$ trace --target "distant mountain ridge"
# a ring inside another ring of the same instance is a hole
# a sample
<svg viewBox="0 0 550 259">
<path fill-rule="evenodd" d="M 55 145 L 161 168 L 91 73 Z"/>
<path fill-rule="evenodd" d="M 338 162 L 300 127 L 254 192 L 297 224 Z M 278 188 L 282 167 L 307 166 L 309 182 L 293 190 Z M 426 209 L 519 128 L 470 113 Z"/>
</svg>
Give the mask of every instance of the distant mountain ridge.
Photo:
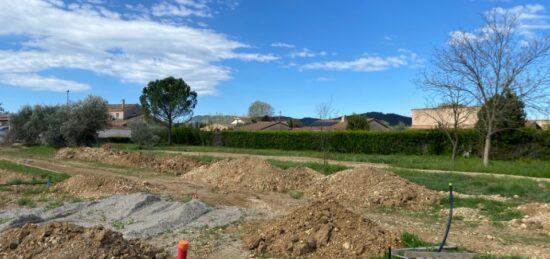
<svg viewBox="0 0 550 259">
<path fill-rule="evenodd" d="M 412 119 L 413 118 L 393 113 L 371 112 L 356 114 L 358 115 L 365 116 L 369 118 L 373 118 L 382 121 L 387 122 L 390 126 L 394 126 L 402 123 L 409 127 L 412 123 Z M 225 115 L 197 115 L 192 118 L 189 123 L 193 124 L 202 122 L 205 123 L 209 122 L 214 123 L 229 124 L 234 118 L 243 116 Z M 305 117 L 300 119 L 292 118 L 301 121 L 304 126 L 309 126 L 315 123 L 319 118 Z M 273 116 L 273 120 L 289 121 L 292 117 L 284 116 Z M 340 119 L 340 117 L 333 119 Z M 349 114 L 344 116 L 350 116 Z"/>
</svg>

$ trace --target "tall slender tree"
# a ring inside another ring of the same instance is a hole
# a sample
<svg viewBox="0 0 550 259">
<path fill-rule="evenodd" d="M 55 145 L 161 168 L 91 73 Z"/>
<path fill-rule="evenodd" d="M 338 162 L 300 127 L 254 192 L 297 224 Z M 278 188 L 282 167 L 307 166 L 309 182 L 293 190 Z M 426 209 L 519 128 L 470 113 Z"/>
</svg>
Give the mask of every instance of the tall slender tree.
<svg viewBox="0 0 550 259">
<path fill-rule="evenodd" d="M 160 123 L 166 126 L 168 131 L 168 143 L 172 145 L 172 128 L 174 123 L 183 122 L 188 122 L 192 117 L 194 109 L 197 103 L 197 93 L 191 90 L 190 86 L 181 79 L 177 79 L 173 77 L 168 77 L 161 80 L 157 80 L 149 82 L 147 87 L 143 88 L 142 94 L 140 98 L 140 102 L 144 111 L 146 118 Z"/>
</svg>

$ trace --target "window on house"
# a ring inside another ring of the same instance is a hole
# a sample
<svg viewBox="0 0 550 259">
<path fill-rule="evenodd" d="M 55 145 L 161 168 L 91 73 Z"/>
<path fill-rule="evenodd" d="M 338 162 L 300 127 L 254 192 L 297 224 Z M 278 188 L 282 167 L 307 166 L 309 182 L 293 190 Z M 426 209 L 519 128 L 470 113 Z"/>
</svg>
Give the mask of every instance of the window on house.
<svg viewBox="0 0 550 259">
<path fill-rule="evenodd" d="M 119 118 L 119 113 L 116 113 L 116 118 Z"/>
</svg>

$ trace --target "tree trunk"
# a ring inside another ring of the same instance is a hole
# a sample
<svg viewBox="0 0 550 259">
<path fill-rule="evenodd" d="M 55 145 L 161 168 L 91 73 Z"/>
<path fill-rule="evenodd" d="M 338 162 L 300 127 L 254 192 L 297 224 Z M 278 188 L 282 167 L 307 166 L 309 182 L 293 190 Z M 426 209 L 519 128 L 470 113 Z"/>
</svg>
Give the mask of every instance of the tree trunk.
<svg viewBox="0 0 550 259">
<path fill-rule="evenodd" d="M 168 123 L 168 144 L 171 145 L 172 145 L 172 123 L 170 120 Z"/>
<path fill-rule="evenodd" d="M 483 164 L 484 166 L 488 166 L 489 164 L 489 156 L 491 145 L 491 134 L 486 134 L 485 139 L 484 149 L 483 156 Z"/>
<path fill-rule="evenodd" d="M 455 161 L 458 148 L 458 144 L 456 141 L 453 145 L 452 150 L 452 158 L 451 156 L 452 161 Z"/>
</svg>

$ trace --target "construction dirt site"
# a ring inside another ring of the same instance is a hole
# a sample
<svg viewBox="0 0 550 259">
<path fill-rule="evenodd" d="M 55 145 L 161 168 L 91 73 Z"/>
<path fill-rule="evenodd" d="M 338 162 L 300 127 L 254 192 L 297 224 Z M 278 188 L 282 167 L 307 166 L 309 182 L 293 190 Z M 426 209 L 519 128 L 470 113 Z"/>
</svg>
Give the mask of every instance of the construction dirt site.
<svg viewBox="0 0 550 259">
<path fill-rule="evenodd" d="M 0 169 L 0 258 L 175 258 L 179 240 L 189 240 L 189 258 L 383 258 L 390 245 L 399 249 L 404 233 L 411 233 L 426 242 L 438 245 L 442 238 L 447 221 L 447 209 L 434 210 L 434 204 L 439 204 L 450 195 L 443 191 L 435 191 L 401 178 L 383 166 L 363 163 L 349 163 L 349 168 L 327 176 L 307 167 L 278 168 L 261 157 L 244 155 L 206 159 L 195 154 L 129 151 L 121 151 L 115 146 L 106 145 L 100 148 L 67 148 L 58 150 L 52 157 L 26 155 L 22 152 L 0 155 L 0 161 L 17 165 L 21 170 Z M 478 254 L 511 255 L 529 258 L 550 258 L 550 217 L 550 204 L 532 203 L 513 208 L 523 215 L 521 219 L 493 221 L 480 212 L 485 208 L 457 208 L 447 243 Z M 25 167 L 67 176 L 58 181 L 53 176 L 42 177 L 25 173 Z M 478 195 L 475 199 L 501 200 L 509 197 Z M 468 196 L 457 190 L 456 199 Z"/>
</svg>

